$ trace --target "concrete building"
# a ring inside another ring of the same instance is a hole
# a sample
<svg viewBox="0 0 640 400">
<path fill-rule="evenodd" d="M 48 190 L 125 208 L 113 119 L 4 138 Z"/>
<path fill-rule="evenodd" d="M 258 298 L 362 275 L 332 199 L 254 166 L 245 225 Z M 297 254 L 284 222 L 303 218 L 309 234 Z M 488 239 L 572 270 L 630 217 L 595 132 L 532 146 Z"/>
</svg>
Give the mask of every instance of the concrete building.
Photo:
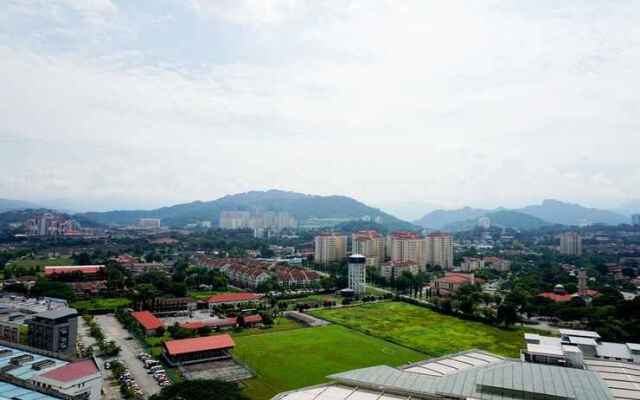
<svg viewBox="0 0 640 400">
<path fill-rule="evenodd" d="M 227 334 L 208 336 L 184 339 L 167 341 L 163 343 L 163 355 L 167 363 L 172 366 L 199 363 L 203 362 L 227 359 L 231 358 L 230 351 L 234 348 L 235 344 L 232 338 Z"/>
<path fill-rule="evenodd" d="M 347 236 L 335 234 L 325 234 L 314 237 L 315 247 L 314 260 L 316 264 L 327 264 L 333 262 L 339 262 L 345 258 L 346 258 L 347 248 Z"/>
<path fill-rule="evenodd" d="M 222 211 L 220 214 L 219 224 L 220 228 L 225 229 L 243 229 L 249 227 L 250 212 L 246 211 Z"/>
<path fill-rule="evenodd" d="M 481 269 L 484 268 L 485 264 L 484 260 L 480 258 L 470 257 L 464 257 L 460 269 L 463 272 L 473 272 Z"/>
<path fill-rule="evenodd" d="M 462 273 L 446 272 L 444 277 L 436 279 L 433 283 L 433 295 L 444 297 L 454 295 L 461 286 L 470 284 L 472 285 L 476 283 L 476 279 L 474 273 Z"/>
<path fill-rule="evenodd" d="M 406 232 L 400 231 L 391 233 L 387 239 L 388 250 L 388 254 L 392 261 L 397 262 L 412 261 L 419 265 L 422 269 L 427 263 L 427 240 L 418 234 L 413 232 Z"/>
<path fill-rule="evenodd" d="M 348 260 L 348 287 L 354 291 L 356 295 L 363 295 L 366 291 L 366 257 L 359 254 L 355 254 L 350 256 Z"/>
<path fill-rule="evenodd" d="M 575 256 L 582 256 L 582 239 L 580 235 L 576 232 L 565 232 L 560 235 L 560 246 L 559 250 L 561 254 Z"/>
<path fill-rule="evenodd" d="M 640 214 L 634 214 L 631 216 L 632 224 L 632 225 L 639 226 L 640 224 Z"/>
<path fill-rule="evenodd" d="M 72 308 L 61 308 L 36 314 L 27 322 L 28 328 L 28 344 L 33 347 L 53 352 L 66 353 L 74 353 L 76 350 L 77 324 L 78 312 Z"/>
<path fill-rule="evenodd" d="M 366 257 L 368 267 L 378 268 L 384 261 L 385 257 L 385 239 L 376 231 L 369 230 L 367 231 L 360 231 L 352 234 L 352 254 L 360 254 Z"/>
<path fill-rule="evenodd" d="M 20 343 L 20 324 L 7 321 L 0 321 L 0 340 L 12 343 Z"/>
<path fill-rule="evenodd" d="M 428 235 L 426 239 L 427 241 L 427 259 L 426 263 L 433 266 L 439 266 L 446 270 L 451 270 L 453 267 L 454 258 L 453 251 L 453 238 L 451 234 L 446 233 L 436 232 Z"/>
<path fill-rule="evenodd" d="M 405 271 L 412 275 L 416 275 L 422 270 L 416 262 L 412 261 L 388 261 L 381 266 L 379 270 L 381 276 L 388 280 L 395 279 L 399 278 Z"/>
<path fill-rule="evenodd" d="M 381 365 L 343 372 L 328 376 L 328 383 L 295 390 L 277 395 L 272 400 L 473 400 L 519 400 L 528 399 L 551 400 L 613 400 L 612 392 L 595 371 L 567 368 L 549 365 L 536 365 L 519 360 L 506 358 L 479 350 L 472 350 L 423 361 L 399 368 Z M 627 399 L 637 399 L 637 397 L 627 397 Z"/>
<path fill-rule="evenodd" d="M 0 382 L 0 399 L 39 400 L 71 399 L 100 400 L 103 380 L 99 369 L 94 359 L 88 359 L 73 361 L 68 358 L 56 358 L 42 352 L 17 345 L 15 347 L 9 346 L 0 346 L 0 368 L 2 375 Z"/>
</svg>

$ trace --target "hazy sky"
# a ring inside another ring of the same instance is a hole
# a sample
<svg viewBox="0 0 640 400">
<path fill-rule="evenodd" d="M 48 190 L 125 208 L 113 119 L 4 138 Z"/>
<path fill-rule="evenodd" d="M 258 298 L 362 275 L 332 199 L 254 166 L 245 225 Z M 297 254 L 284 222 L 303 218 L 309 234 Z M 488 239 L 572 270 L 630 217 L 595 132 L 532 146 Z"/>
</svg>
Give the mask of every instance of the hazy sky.
<svg viewBox="0 0 640 400">
<path fill-rule="evenodd" d="M 551 197 L 596 206 L 613 207 L 640 195 L 640 1 L 559 0 L 511 1 L 372 1 L 121 0 L 3 0 L 0 9 L 0 197 L 43 201 L 64 200 L 76 208 L 151 207 L 257 189 L 279 188 L 317 194 L 348 194 L 373 205 L 518 206 Z"/>
</svg>

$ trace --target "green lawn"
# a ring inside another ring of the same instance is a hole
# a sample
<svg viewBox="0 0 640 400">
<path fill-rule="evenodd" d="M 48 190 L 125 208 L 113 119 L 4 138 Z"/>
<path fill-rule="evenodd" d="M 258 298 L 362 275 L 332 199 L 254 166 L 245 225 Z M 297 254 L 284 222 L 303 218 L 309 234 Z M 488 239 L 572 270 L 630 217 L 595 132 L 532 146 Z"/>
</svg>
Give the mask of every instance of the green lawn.
<svg viewBox="0 0 640 400">
<path fill-rule="evenodd" d="M 121 307 L 125 307 L 131 304 L 131 300 L 124 298 L 97 298 L 95 299 L 72 302 L 71 305 L 72 307 L 84 311 L 96 310 L 109 309 L 114 310 Z"/>
<path fill-rule="evenodd" d="M 237 358 L 244 362 L 258 374 L 256 378 L 243 382 L 246 386 L 245 392 L 251 399 L 260 400 L 268 399 L 277 393 L 284 391 L 324 382 L 327 375 L 356 368 L 378 365 L 396 366 L 425 359 L 424 354 L 336 325 L 330 325 L 325 327 L 296 329 L 287 331 L 256 335 L 235 337 L 236 346 L 234 353 Z"/>
<path fill-rule="evenodd" d="M 282 317 L 280 318 L 276 318 L 272 327 L 268 328 L 254 328 L 244 329 L 238 332 L 234 331 L 228 331 L 234 337 L 249 336 L 254 335 L 267 334 L 276 332 L 287 331 L 291 330 L 296 329 L 304 328 L 304 325 L 292 320 L 287 318 Z"/>
<path fill-rule="evenodd" d="M 345 308 L 319 310 L 311 312 L 312 314 L 370 335 L 378 337 L 413 348 L 433 357 L 440 356 L 473 348 L 477 348 L 505 356 L 517 357 L 524 343 L 522 330 L 518 329 L 509 330 L 501 329 L 482 323 L 468 321 L 445 315 L 421 307 L 399 302 L 386 302 Z"/>
<path fill-rule="evenodd" d="M 60 257 L 56 258 L 34 258 L 18 259 L 12 260 L 8 263 L 6 267 L 8 270 L 25 269 L 30 269 L 36 267 L 38 268 L 40 272 L 43 270 L 44 266 L 51 266 L 74 265 L 75 263 L 71 257 Z"/>
</svg>

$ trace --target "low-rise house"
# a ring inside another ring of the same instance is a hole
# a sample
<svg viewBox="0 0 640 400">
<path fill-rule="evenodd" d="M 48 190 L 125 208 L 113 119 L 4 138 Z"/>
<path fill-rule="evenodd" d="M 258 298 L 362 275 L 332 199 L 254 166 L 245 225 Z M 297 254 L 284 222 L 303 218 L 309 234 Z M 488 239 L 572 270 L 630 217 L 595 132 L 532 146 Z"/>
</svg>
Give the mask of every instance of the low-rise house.
<svg viewBox="0 0 640 400">
<path fill-rule="evenodd" d="M 224 293 L 216 295 L 210 296 L 207 301 L 210 308 L 217 306 L 224 305 L 228 305 L 251 304 L 255 304 L 262 301 L 265 295 L 257 293 L 237 292 L 231 292 L 229 293 Z"/>
<path fill-rule="evenodd" d="M 235 346 L 233 339 L 227 334 L 218 335 L 168 341 L 163 343 L 163 356 L 168 364 L 172 366 L 190 364 L 231 358 L 230 352 Z"/>
<path fill-rule="evenodd" d="M 461 286 L 469 284 L 474 284 L 478 281 L 473 273 L 463 273 L 447 272 L 444 277 L 436 279 L 433 284 L 434 292 L 435 296 L 449 296 L 454 294 Z"/>
<path fill-rule="evenodd" d="M 481 269 L 485 267 L 485 262 L 484 260 L 480 258 L 470 257 L 464 257 L 460 269 L 463 272 L 473 272 Z"/>
<path fill-rule="evenodd" d="M 53 389 L 61 393 L 79 398 L 85 398 L 93 400 L 100 399 L 103 379 L 99 368 L 94 359 L 88 359 L 70 363 L 55 369 L 46 372 L 33 378 L 32 382 L 38 385 Z"/>
<path fill-rule="evenodd" d="M 61 279 L 68 279 L 73 276 L 79 276 L 81 280 L 99 280 L 104 278 L 104 273 L 105 265 L 84 265 L 82 266 L 44 266 L 44 274 L 47 278 L 52 279 L 60 278 Z"/>
<path fill-rule="evenodd" d="M 416 275 L 420 272 L 421 268 L 416 262 L 409 260 L 403 261 L 399 260 L 397 261 L 389 261 L 381 265 L 379 271 L 381 276 L 388 280 L 395 279 L 399 278 L 405 271 L 412 275 Z"/>
</svg>

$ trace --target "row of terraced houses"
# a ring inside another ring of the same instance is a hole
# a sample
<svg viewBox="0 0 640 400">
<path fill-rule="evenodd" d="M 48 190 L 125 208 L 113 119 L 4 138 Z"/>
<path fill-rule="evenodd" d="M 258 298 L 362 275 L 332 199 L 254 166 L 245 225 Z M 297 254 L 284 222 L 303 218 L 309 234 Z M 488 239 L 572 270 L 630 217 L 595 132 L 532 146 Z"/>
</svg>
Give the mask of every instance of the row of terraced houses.
<svg viewBox="0 0 640 400">
<path fill-rule="evenodd" d="M 320 283 L 320 275 L 314 271 L 304 268 L 298 268 L 286 266 L 273 262 L 265 262 L 247 258 L 225 258 L 219 259 L 203 256 L 199 256 L 194 261 L 198 266 L 219 271 L 227 277 L 232 284 L 243 287 L 252 288 L 257 288 L 260 284 L 272 279 L 284 288 L 300 288 L 319 287 Z"/>
</svg>

